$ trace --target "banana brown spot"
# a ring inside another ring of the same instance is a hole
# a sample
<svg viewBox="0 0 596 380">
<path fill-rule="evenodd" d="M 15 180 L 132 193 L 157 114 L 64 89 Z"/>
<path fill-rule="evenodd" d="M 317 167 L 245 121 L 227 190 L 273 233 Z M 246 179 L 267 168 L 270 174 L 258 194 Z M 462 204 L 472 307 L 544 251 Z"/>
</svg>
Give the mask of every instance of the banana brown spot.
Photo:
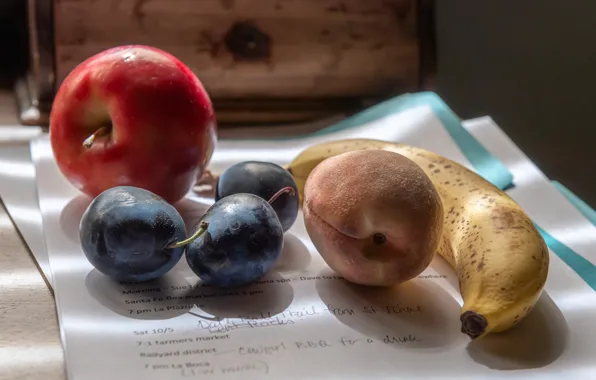
<svg viewBox="0 0 596 380">
<path fill-rule="evenodd" d="M 491 218 L 496 229 L 500 230 L 501 229 L 507 229 L 513 226 L 515 220 L 512 212 L 511 211 L 501 207 L 493 209 Z"/>
</svg>

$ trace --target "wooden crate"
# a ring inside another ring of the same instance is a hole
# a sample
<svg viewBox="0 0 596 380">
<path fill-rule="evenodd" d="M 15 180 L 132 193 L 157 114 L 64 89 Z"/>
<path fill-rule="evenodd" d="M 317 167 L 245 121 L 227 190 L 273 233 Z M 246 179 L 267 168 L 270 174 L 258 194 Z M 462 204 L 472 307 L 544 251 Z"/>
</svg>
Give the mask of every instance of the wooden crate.
<svg viewBox="0 0 596 380">
<path fill-rule="evenodd" d="M 401 93 L 420 90 L 422 81 L 427 77 L 423 53 L 426 46 L 425 36 L 432 33 L 430 24 L 426 23 L 420 0 L 29 0 L 32 59 L 31 74 L 21 85 L 20 98 L 37 97 L 40 113 L 47 113 L 53 94 L 64 78 L 77 64 L 90 56 L 110 47 L 126 44 L 147 44 L 169 51 L 188 65 L 202 81 L 213 100 L 220 124 L 235 123 L 276 123 L 308 120 L 340 112 L 350 112 L 370 103 Z"/>
</svg>

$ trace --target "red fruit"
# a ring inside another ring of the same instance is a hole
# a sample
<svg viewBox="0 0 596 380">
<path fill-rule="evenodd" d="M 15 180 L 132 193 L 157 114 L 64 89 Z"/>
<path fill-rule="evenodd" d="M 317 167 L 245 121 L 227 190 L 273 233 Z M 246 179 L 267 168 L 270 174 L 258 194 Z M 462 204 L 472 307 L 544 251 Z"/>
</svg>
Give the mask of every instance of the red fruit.
<svg viewBox="0 0 596 380">
<path fill-rule="evenodd" d="M 217 124 L 211 101 L 200 81 L 187 66 L 170 54 L 152 47 L 133 45 L 109 49 L 89 58 L 76 67 L 64 80 L 55 97 L 50 118 L 50 139 L 57 165 L 66 178 L 79 190 L 93 197 L 110 188 L 123 185 L 140 187 L 159 195 L 171 203 L 178 201 L 189 191 L 210 160 L 217 140 Z"/>
</svg>

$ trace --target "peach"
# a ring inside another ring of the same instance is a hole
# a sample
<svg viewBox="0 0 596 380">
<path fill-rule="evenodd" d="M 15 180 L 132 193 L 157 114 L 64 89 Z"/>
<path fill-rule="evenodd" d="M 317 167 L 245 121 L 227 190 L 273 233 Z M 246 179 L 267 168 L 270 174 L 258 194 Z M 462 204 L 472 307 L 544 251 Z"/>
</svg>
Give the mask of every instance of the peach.
<svg viewBox="0 0 596 380">
<path fill-rule="evenodd" d="M 362 150 L 348 152 L 328 158 L 317 165 L 307 178 L 304 190 L 304 220 L 306 229 L 314 245 L 329 267 L 349 281 L 357 284 L 373 286 L 386 286 L 400 284 L 417 276 L 429 266 L 440 243 L 443 227 L 444 210 L 438 191 L 424 171 L 413 161 L 397 153 L 381 150 Z"/>
</svg>

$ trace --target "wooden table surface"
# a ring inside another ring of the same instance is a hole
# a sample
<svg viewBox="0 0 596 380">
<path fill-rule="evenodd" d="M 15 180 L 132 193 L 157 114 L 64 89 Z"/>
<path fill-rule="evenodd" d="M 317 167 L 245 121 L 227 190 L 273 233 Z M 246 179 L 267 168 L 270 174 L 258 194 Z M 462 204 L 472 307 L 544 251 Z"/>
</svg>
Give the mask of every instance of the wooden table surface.
<svg viewBox="0 0 596 380">
<path fill-rule="evenodd" d="M 62 346 L 60 340 L 57 317 L 53 295 L 39 271 L 33 258 L 6 211 L 4 205 L 0 205 L 0 379 L 19 380 L 23 379 L 48 380 L 62 380 L 66 379 Z M 0 92 L 0 127 L 17 124 L 15 102 L 11 92 Z"/>
</svg>

